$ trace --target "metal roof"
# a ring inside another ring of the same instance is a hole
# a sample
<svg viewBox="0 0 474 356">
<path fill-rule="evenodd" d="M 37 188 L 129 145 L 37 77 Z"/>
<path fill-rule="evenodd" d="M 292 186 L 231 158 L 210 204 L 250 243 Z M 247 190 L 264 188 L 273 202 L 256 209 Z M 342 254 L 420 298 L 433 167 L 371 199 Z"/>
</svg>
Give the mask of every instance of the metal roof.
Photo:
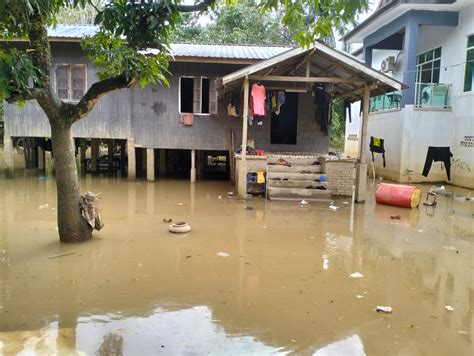
<svg viewBox="0 0 474 356">
<path fill-rule="evenodd" d="M 382 73 L 371 68 L 358 58 L 353 56 L 348 53 L 331 48 L 321 42 L 317 42 L 309 48 L 296 48 L 271 58 L 246 67 L 222 77 L 218 82 L 218 88 L 220 92 L 228 92 L 240 88 L 245 77 L 254 80 L 270 81 L 288 89 L 305 89 L 306 83 L 320 78 L 320 82 L 332 82 L 332 92 L 335 97 L 346 97 L 352 101 L 359 100 L 364 83 L 371 85 L 372 96 L 406 88 L 404 84 Z M 308 77 L 305 63 L 309 64 L 310 73 Z"/>
<path fill-rule="evenodd" d="M 291 47 L 277 46 L 232 45 L 225 45 L 211 44 L 213 45 L 179 43 L 177 44 L 171 44 L 172 53 L 175 57 L 188 58 L 238 59 L 239 60 L 247 60 L 254 61 L 267 59 L 292 49 Z M 58 25 L 48 29 L 48 33 L 49 37 L 57 41 L 66 40 L 78 40 L 86 36 L 93 35 L 98 31 L 98 26 L 90 25 Z"/>
</svg>

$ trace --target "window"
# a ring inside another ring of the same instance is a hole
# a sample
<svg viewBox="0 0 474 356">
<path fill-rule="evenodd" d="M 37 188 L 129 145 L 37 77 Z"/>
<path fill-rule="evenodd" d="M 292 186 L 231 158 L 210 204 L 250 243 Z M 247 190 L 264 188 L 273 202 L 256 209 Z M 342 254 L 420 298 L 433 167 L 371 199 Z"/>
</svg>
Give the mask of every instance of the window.
<svg viewBox="0 0 474 356">
<path fill-rule="evenodd" d="M 56 80 L 56 91 L 59 98 L 63 100 L 78 101 L 81 99 L 85 92 L 86 88 L 86 65 L 58 65 L 55 72 Z"/>
<path fill-rule="evenodd" d="M 465 67 L 464 86 L 464 92 L 468 92 L 473 90 L 474 74 L 474 35 L 470 35 L 467 39 L 467 44 L 466 63 Z"/>
<path fill-rule="evenodd" d="M 439 83 L 441 60 L 441 47 L 435 49 L 421 54 L 417 56 L 416 75 L 416 83 Z"/>
<path fill-rule="evenodd" d="M 217 114 L 217 91 L 215 85 L 215 80 L 209 78 L 199 77 L 180 77 L 180 112 L 185 113 L 184 112 L 202 114 Z"/>
</svg>

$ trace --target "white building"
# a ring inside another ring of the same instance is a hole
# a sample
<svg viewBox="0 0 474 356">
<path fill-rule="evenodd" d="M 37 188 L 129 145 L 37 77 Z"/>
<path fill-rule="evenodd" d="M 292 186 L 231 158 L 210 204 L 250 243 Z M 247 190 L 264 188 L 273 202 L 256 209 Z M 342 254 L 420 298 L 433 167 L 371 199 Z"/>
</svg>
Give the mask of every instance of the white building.
<svg viewBox="0 0 474 356">
<path fill-rule="evenodd" d="M 368 136 L 384 139 L 386 162 L 385 168 L 380 154 L 375 154 L 375 168 L 378 175 L 400 182 L 409 180 L 405 170 L 411 170 L 410 178 L 412 182 L 447 182 L 474 189 L 474 0 L 382 0 L 374 13 L 362 23 L 344 36 L 344 42 L 363 44 L 358 54 L 366 63 L 405 83 L 409 87 L 402 91 L 371 98 L 368 128 Z M 433 162 L 427 177 L 422 175 L 429 147 L 449 147 L 452 154 L 451 179 L 447 178 L 446 167 L 440 162 Z M 352 123 L 347 122 L 345 154 L 356 156 L 359 136 L 359 102 L 352 105 Z"/>
</svg>

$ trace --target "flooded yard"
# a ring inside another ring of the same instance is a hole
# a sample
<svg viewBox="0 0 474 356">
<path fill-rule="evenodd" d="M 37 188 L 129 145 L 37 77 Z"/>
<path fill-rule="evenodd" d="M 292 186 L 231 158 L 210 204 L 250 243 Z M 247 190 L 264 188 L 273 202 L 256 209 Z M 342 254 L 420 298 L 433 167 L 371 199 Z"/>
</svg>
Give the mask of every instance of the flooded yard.
<svg viewBox="0 0 474 356">
<path fill-rule="evenodd" d="M 8 181 L 0 180 L 0 355 L 74 353 L 91 355 L 255 354 L 377 355 L 384 354 L 413 355 L 472 355 L 474 332 L 474 203 L 439 195 L 437 208 L 406 209 L 374 205 L 374 184 L 366 204 L 353 204 L 349 199 L 334 199 L 335 209 L 329 209 L 329 202 L 316 202 L 304 206 L 289 202 L 270 202 L 258 197 L 245 202 L 226 194 L 234 188 L 227 182 L 199 182 L 193 185 L 186 181 L 130 182 L 112 178 L 87 178 L 81 181 L 82 189 L 102 193 L 101 207 L 105 228 L 84 244 L 59 244 L 56 228 L 56 197 L 54 180 L 25 177 Z M 187 235 L 172 235 L 164 218 L 189 222 L 193 230 Z M 376 313 L 376 306 L 391 306 L 392 314 Z M 467 190 L 456 189 L 456 194 L 469 194 Z M 425 195 L 430 186 L 422 186 Z"/>
</svg>

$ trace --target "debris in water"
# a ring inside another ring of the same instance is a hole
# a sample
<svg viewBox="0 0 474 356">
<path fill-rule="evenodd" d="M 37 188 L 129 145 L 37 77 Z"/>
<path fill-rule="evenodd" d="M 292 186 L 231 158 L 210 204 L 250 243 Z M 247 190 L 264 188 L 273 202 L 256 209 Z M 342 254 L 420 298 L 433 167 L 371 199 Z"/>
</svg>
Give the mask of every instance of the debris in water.
<svg viewBox="0 0 474 356">
<path fill-rule="evenodd" d="M 70 252 L 72 253 L 68 253 L 57 255 L 52 256 L 48 257 L 48 259 L 52 259 L 66 256 L 75 254 L 75 252 Z"/>
<path fill-rule="evenodd" d="M 354 296 L 358 299 L 361 299 L 365 297 L 362 295 L 356 295 Z"/>
<path fill-rule="evenodd" d="M 228 194 L 226 195 L 230 196 L 234 196 L 234 192 L 230 192 L 232 191 L 226 193 Z"/>
<path fill-rule="evenodd" d="M 297 341 L 295 339 L 291 339 L 291 342 L 296 343 Z"/>
<path fill-rule="evenodd" d="M 468 332 L 463 330 L 458 330 L 458 333 L 462 335 L 468 335 Z"/>
<path fill-rule="evenodd" d="M 377 312 L 380 313 L 392 314 L 392 307 L 386 306 L 377 306 L 376 309 Z"/>
<path fill-rule="evenodd" d="M 350 203 L 346 201 L 344 201 L 344 202 L 342 203 L 346 205 Z"/>
<path fill-rule="evenodd" d="M 422 229 L 418 229 L 418 232 L 422 233 L 424 230 Z"/>
<path fill-rule="evenodd" d="M 186 233 L 191 231 L 191 228 L 189 224 L 185 222 L 178 222 L 169 225 L 169 231 L 173 233 Z"/>
<path fill-rule="evenodd" d="M 183 206 L 186 204 L 182 203 L 178 203 L 175 205 L 179 206 Z"/>
<path fill-rule="evenodd" d="M 231 254 L 229 254 L 225 252 L 218 252 L 217 255 L 223 257 L 227 257 Z"/>
<path fill-rule="evenodd" d="M 161 220 L 165 223 L 171 223 L 172 222 L 172 218 L 164 218 Z"/>
<path fill-rule="evenodd" d="M 329 208 L 330 209 L 334 211 L 336 211 L 340 208 L 339 207 L 332 205 L 330 205 Z"/>
<path fill-rule="evenodd" d="M 300 203 L 300 205 L 306 205 L 310 203 L 304 200 L 303 199 Z"/>
<path fill-rule="evenodd" d="M 49 207 L 49 204 L 43 204 L 45 205 L 41 205 L 37 208 L 39 209 L 42 210 L 40 209 L 45 209 Z"/>
<path fill-rule="evenodd" d="M 456 248 L 452 246 L 443 246 L 444 249 L 449 250 L 456 250 Z"/>
<path fill-rule="evenodd" d="M 220 194 L 218 197 L 219 200 L 222 200 L 222 196 Z"/>
<path fill-rule="evenodd" d="M 349 275 L 351 276 L 349 277 L 354 278 L 360 278 L 364 277 L 364 275 L 358 272 L 355 272 Z"/>
<path fill-rule="evenodd" d="M 445 305 L 446 310 L 449 311 L 454 311 L 454 308 L 450 305 Z"/>
<path fill-rule="evenodd" d="M 248 210 L 253 210 L 253 207 L 249 206 L 246 206 L 245 209 Z"/>
<path fill-rule="evenodd" d="M 393 215 L 395 216 L 390 216 L 391 219 L 396 220 L 401 220 L 401 216 L 399 215 Z"/>
<path fill-rule="evenodd" d="M 94 229 L 98 231 L 102 229 L 104 226 L 98 207 L 98 201 L 102 193 L 95 193 L 88 191 L 81 195 L 80 198 L 79 204 L 82 217 L 85 219 L 92 229 Z"/>
</svg>

